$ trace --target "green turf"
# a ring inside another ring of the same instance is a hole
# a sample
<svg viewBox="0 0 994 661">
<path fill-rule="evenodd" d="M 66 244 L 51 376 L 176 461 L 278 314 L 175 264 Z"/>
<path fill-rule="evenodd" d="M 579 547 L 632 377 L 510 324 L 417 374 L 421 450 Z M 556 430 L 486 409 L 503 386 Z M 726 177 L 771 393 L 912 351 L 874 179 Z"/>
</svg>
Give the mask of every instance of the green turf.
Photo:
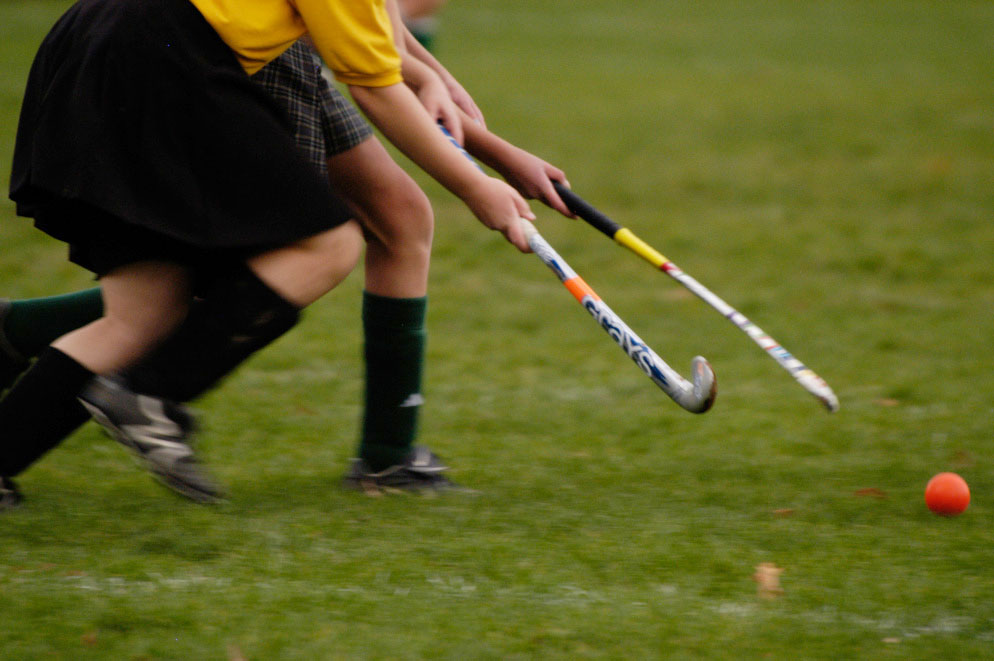
<svg viewBox="0 0 994 661">
<path fill-rule="evenodd" d="M 450 4 L 443 15 L 438 54 L 474 93 L 494 130 L 565 168 L 574 187 L 750 317 L 836 387 L 843 409 L 830 417 L 749 339 L 673 282 L 584 225 L 539 211 L 544 235 L 641 336 L 683 373 L 698 352 L 710 358 L 720 379 L 717 406 L 704 416 L 689 416 L 666 399 L 603 334 L 535 257 L 519 255 L 432 183 L 438 223 L 432 278 L 424 440 L 455 466 L 453 478 L 481 492 L 474 496 L 369 499 L 338 488 L 359 425 L 359 276 L 313 307 L 302 325 L 202 402 L 202 453 L 232 494 L 219 509 L 190 505 L 155 486 L 114 443 L 89 426 L 23 476 L 26 506 L 0 518 L 0 659 L 619 659 L 652 658 L 858 659 L 988 658 L 994 643 L 991 439 L 994 416 L 994 177 L 994 4 L 978 1 L 731 1 L 483 0 Z M 34 297 L 89 285 L 89 276 L 64 261 L 64 247 L 29 228 L 0 203 L 0 295 Z M 35 45 L 66 1 L 10 1 L 0 4 L 0 142 L 7 176 L 20 93 Z M 972 506 L 958 519 L 936 518 L 922 504 L 925 481 L 941 470 L 959 471 L 974 489 Z M 783 596 L 760 600 L 752 575 L 762 561 L 782 567 Z"/>
</svg>

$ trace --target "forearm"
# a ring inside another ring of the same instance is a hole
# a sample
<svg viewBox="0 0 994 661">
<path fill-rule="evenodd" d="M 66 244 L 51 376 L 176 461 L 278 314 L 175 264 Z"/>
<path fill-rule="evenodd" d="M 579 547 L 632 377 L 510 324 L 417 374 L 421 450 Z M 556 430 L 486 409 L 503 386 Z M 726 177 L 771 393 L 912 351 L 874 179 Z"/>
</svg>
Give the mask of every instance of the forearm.
<svg viewBox="0 0 994 661">
<path fill-rule="evenodd" d="M 473 166 L 444 136 L 413 93 L 404 85 L 392 85 L 384 87 L 349 86 L 350 91 L 355 101 L 374 125 L 381 131 L 386 138 L 416 164 L 454 194 L 464 199 L 471 193 L 471 189 L 487 177 Z"/>
<path fill-rule="evenodd" d="M 402 27 L 404 47 L 411 56 L 416 58 L 428 66 L 444 79 L 450 75 L 443 65 L 416 39 L 406 27 Z"/>
<path fill-rule="evenodd" d="M 425 64 L 408 53 L 402 53 L 402 75 L 405 83 L 413 90 L 417 93 L 423 86 L 433 81 L 439 86 L 438 89 L 444 91 L 444 85 L 434 71 Z"/>
<path fill-rule="evenodd" d="M 403 57 L 409 52 L 408 45 L 408 31 L 404 25 L 399 7 L 396 0 L 386 0 L 385 6 L 388 14 L 393 31 L 394 42 L 400 55 Z"/>
<path fill-rule="evenodd" d="M 404 24 L 398 3 L 394 0 L 387 0 L 386 5 L 394 36 L 394 40 L 402 60 L 402 72 L 406 83 L 416 89 L 422 85 L 426 77 L 436 74 L 444 79 L 443 75 L 449 75 L 445 69 L 413 36 Z"/>
<path fill-rule="evenodd" d="M 564 172 L 536 156 L 520 148 L 492 133 L 482 126 L 473 122 L 463 121 L 465 147 L 469 153 L 496 171 L 526 198 L 538 199 L 564 215 L 573 217 L 572 213 L 561 199 L 553 186 L 553 182 L 560 182 L 568 184 Z"/>
<path fill-rule="evenodd" d="M 464 145 L 465 149 L 478 160 L 506 177 L 507 171 L 506 165 L 519 148 L 506 141 L 482 126 L 472 121 L 463 112 Z"/>
</svg>

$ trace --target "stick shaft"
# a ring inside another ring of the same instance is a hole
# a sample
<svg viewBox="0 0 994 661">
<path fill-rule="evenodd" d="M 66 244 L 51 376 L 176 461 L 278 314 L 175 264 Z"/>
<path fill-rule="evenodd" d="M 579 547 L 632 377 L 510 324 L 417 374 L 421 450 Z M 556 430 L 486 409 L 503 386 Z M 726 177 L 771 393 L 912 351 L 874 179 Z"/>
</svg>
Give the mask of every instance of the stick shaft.
<svg viewBox="0 0 994 661">
<path fill-rule="evenodd" d="M 594 291 L 558 254 L 538 232 L 532 223 L 522 217 L 521 221 L 528 236 L 530 247 L 559 278 L 574 297 L 594 318 L 609 335 L 653 382 L 684 409 L 694 413 L 703 413 L 710 409 L 716 397 L 716 381 L 714 373 L 706 359 L 698 355 L 692 360 L 693 384 L 683 378 L 664 361 L 621 320 Z M 440 123 L 440 129 L 460 152 L 478 167 L 480 166 Z"/>
<path fill-rule="evenodd" d="M 695 382 L 691 383 L 672 368 L 661 358 L 625 323 L 546 241 L 528 221 L 522 220 L 525 225 L 531 248 L 557 276 L 574 297 L 579 302 L 618 345 L 653 382 L 677 403 L 688 411 L 702 413 L 710 408 L 715 398 L 714 376 L 705 360 L 699 357 L 694 360 Z"/>
<path fill-rule="evenodd" d="M 742 314 L 632 232 L 609 218 L 570 190 L 556 183 L 556 189 L 562 199 L 573 212 L 621 245 L 664 272 L 711 306 L 747 335 L 784 369 L 793 376 L 798 383 L 825 405 L 828 410 L 833 412 L 839 408 L 838 399 L 828 384 L 764 331 Z"/>
</svg>

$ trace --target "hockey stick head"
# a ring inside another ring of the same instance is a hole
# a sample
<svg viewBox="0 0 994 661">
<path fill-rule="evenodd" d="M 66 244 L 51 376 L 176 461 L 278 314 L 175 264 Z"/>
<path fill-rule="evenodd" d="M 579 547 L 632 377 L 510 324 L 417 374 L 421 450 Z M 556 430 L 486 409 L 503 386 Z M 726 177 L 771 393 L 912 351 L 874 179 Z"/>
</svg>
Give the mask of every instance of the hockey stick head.
<svg viewBox="0 0 994 661">
<path fill-rule="evenodd" d="M 829 385 L 819 376 L 809 369 L 803 371 L 795 375 L 796 380 L 810 393 L 818 399 L 826 408 L 831 413 L 837 412 L 840 406 L 839 401 L 836 395 Z"/>
<path fill-rule="evenodd" d="M 683 408 L 692 413 L 703 413 L 707 411 L 713 406 L 717 393 L 717 381 L 716 376 L 708 361 L 703 356 L 697 356 L 691 362 L 693 385 L 677 401 Z"/>
<path fill-rule="evenodd" d="M 692 381 L 685 379 L 668 365 L 617 316 L 603 300 L 579 277 L 538 232 L 532 223 L 522 218 L 520 222 L 534 253 L 552 270 L 579 302 L 608 334 L 653 382 L 681 407 L 691 413 L 703 413 L 710 409 L 716 397 L 716 377 L 707 360 L 699 356 L 692 361 Z"/>
</svg>

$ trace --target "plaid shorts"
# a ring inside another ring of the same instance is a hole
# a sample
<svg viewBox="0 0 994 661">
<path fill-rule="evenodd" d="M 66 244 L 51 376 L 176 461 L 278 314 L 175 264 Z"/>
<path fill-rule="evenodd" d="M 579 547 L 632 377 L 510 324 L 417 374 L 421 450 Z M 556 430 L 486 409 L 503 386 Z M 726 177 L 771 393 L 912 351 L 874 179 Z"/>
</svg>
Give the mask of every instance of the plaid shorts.
<svg viewBox="0 0 994 661">
<path fill-rule="evenodd" d="M 372 129 L 352 104 L 321 75 L 321 68 L 310 47 L 301 41 L 297 41 L 282 54 L 254 75 L 253 79 L 265 88 L 286 110 L 292 120 L 297 143 L 323 175 L 327 176 L 327 159 L 357 146 L 373 134 Z"/>
</svg>

